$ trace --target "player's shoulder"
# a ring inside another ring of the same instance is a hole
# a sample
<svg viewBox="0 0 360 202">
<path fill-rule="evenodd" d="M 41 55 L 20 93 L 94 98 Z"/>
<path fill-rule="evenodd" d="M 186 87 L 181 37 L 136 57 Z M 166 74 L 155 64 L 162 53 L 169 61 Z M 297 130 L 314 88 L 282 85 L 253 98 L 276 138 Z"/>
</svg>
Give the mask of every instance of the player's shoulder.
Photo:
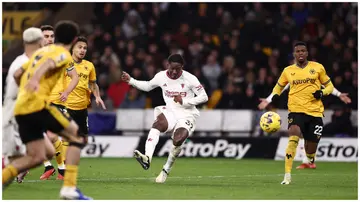
<svg viewBox="0 0 360 202">
<path fill-rule="evenodd" d="M 309 65 L 311 65 L 311 67 L 319 69 L 324 69 L 324 66 L 320 63 L 313 61 L 309 61 Z"/>
<path fill-rule="evenodd" d="M 191 73 L 187 71 L 183 70 L 182 74 L 184 77 L 184 78 L 193 80 L 194 79 L 198 78 L 197 77 Z"/>
<path fill-rule="evenodd" d="M 93 68 L 94 68 L 94 66 L 92 62 L 87 60 L 83 59 L 83 63 L 82 61 L 83 65 L 85 65 L 86 67 Z"/>
<path fill-rule="evenodd" d="M 30 59 L 26 56 L 25 52 L 24 54 L 17 56 L 13 62 L 12 61 L 12 65 L 20 66 L 28 61 Z"/>
<path fill-rule="evenodd" d="M 287 66 L 282 70 L 285 71 L 291 70 L 295 68 L 297 69 L 297 68 L 296 64 L 292 64 Z"/>
</svg>

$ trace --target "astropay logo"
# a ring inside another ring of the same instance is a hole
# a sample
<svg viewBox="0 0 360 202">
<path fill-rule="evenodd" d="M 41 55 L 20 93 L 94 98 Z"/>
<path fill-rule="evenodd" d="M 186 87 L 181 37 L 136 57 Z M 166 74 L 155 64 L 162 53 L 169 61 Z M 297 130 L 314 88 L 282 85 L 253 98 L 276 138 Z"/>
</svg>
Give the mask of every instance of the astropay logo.
<svg viewBox="0 0 360 202">
<path fill-rule="evenodd" d="M 195 143 L 191 141 L 191 140 L 187 142 L 182 146 L 182 150 L 179 156 L 192 157 L 217 157 L 222 156 L 228 158 L 233 158 L 240 159 L 244 157 L 244 156 L 251 147 L 251 144 L 234 143 L 230 143 L 226 140 L 222 139 L 218 139 L 213 143 Z M 167 140 L 167 141 L 158 153 L 158 156 L 163 156 L 171 151 L 173 144 L 172 140 Z"/>
<path fill-rule="evenodd" d="M 358 149 L 357 140 L 336 138 L 337 139 L 324 138 L 324 139 L 320 141 L 318 147 L 316 156 L 318 160 L 331 160 L 336 159 L 342 161 L 357 161 L 358 155 Z"/>
</svg>

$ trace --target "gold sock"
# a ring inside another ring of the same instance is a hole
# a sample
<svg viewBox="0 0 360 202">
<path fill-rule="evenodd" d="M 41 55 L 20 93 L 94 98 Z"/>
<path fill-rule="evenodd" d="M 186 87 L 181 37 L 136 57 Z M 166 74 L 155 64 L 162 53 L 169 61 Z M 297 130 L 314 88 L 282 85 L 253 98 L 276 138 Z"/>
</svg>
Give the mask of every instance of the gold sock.
<svg viewBox="0 0 360 202">
<path fill-rule="evenodd" d="M 317 153 L 310 154 L 306 153 L 306 155 L 308 159 L 308 160 L 310 163 L 314 163 L 315 159 L 315 154 Z"/>
<path fill-rule="evenodd" d="M 291 136 L 290 135 L 289 140 L 286 150 L 285 163 L 285 173 L 291 173 L 293 162 L 294 158 L 295 158 L 297 146 L 298 146 L 299 138 L 298 136 Z"/>
<path fill-rule="evenodd" d="M 63 159 L 64 163 L 66 159 L 66 154 L 69 144 L 69 142 L 67 142 L 63 141 L 62 143 L 62 147 Z"/>
<path fill-rule="evenodd" d="M 3 185 L 10 181 L 11 180 L 18 175 L 18 171 L 15 167 L 10 164 L 11 165 L 9 165 L 5 168 L 2 170 L 2 183 Z"/>
<path fill-rule="evenodd" d="M 55 148 L 56 152 L 56 159 L 58 166 L 63 166 L 64 164 L 64 160 L 63 145 L 60 139 L 56 139 L 58 140 L 53 144 Z"/>
<path fill-rule="evenodd" d="M 76 187 L 77 183 L 78 167 L 77 165 L 66 165 L 66 170 L 64 178 L 64 182 L 63 186 L 70 187 Z"/>
</svg>

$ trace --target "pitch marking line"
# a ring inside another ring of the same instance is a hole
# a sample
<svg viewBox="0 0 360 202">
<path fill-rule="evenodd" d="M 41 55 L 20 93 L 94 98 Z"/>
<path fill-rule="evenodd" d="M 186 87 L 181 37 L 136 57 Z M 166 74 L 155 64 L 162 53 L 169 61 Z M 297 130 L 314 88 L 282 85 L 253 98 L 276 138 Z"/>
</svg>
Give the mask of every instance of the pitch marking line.
<svg viewBox="0 0 360 202">
<path fill-rule="evenodd" d="M 283 176 L 284 174 L 262 174 L 256 175 L 239 175 L 219 176 L 190 176 L 186 177 L 176 176 L 170 176 L 167 178 L 174 179 L 197 179 L 208 178 L 212 179 L 217 178 L 229 178 L 258 177 L 266 177 Z M 123 178 L 82 178 L 78 179 L 78 181 L 88 181 L 99 182 L 114 181 L 135 180 L 155 180 L 156 177 L 127 177 Z M 331 176 L 331 174 L 321 173 L 323 174 L 315 173 L 306 173 L 302 174 L 292 174 L 292 176 L 297 176 L 295 175 L 304 176 L 308 176 L 315 175 L 320 176 L 318 175 L 327 176 Z M 27 180 L 25 179 L 23 183 L 35 183 L 45 181 L 43 180 Z M 348 174 L 338 174 L 341 175 L 350 175 Z"/>
</svg>

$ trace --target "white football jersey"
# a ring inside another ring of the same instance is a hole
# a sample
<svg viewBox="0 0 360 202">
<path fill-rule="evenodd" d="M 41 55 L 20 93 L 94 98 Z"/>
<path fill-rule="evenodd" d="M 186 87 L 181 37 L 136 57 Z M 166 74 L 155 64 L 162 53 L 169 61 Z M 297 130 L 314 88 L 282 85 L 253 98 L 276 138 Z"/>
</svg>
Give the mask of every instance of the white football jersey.
<svg viewBox="0 0 360 202">
<path fill-rule="evenodd" d="M 12 63 L 9 69 L 8 74 L 6 78 L 4 102 L 3 111 L 3 126 L 8 124 L 10 120 L 14 117 L 13 114 L 14 109 L 17 96 L 18 92 L 18 86 L 15 81 L 14 77 L 13 77 L 15 72 L 25 63 L 29 60 L 25 53 L 23 54 L 18 56 Z"/>
<path fill-rule="evenodd" d="M 164 100 L 167 108 L 173 111 L 177 119 L 192 117 L 196 118 L 199 116 L 199 112 L 196 107 L 196 105 L 206 102 L 209 99 L 203 87 L 200 83 L 197 77 L 188 72 L 183 70 L 181 76 L 176 79 L 171 79 L 167 74 L 167 70 L 161 71 L 155 75 L 153 79 L 149 81 L 139 81 L 131 78 L 129 84 L 141 90 L 145 91 L 149 91 L 157 87 L 161 87 L 163 95 Z M 183 99 L 183 103 L 182 104 L 174 102 L 174 96 L 181 95 Z"/>
</svg>

